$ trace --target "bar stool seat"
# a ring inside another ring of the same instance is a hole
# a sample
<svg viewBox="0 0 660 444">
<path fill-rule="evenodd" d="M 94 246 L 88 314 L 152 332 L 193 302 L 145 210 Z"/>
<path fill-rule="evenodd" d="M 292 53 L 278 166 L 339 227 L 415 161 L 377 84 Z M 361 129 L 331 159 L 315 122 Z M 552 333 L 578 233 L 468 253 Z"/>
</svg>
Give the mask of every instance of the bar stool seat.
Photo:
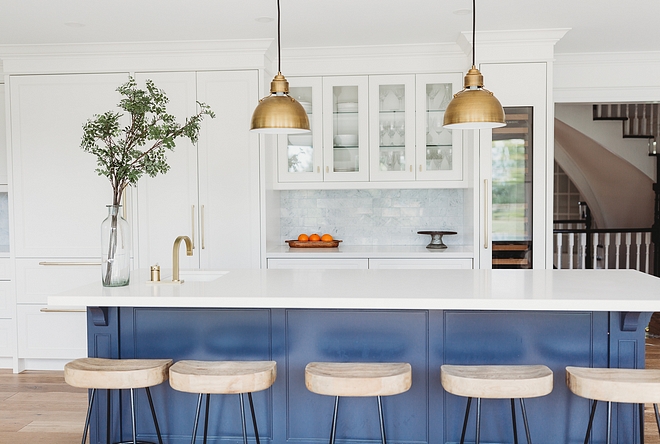
<svg viewBox="0 0 660 444">
<path fill-rule="evenodd" d="M 381 397 L 403 393 L 409 390 L 412 384 L 412 369 L 409 363 L 398 363 L 312 362 L 305 367 L 305 385 L 311 392 L 323 395 L 335 396 L 335 400 L 330 439 L 330 444 L 335 444 L 339 397 L 377 397 L 382 444 L 386 444 L 386 437 L 382 401 Z"/>
<path fill-rule="evenodd" d="M 89 427 L 90 417 L 96 392 L 99 389 L 130 389 L 133 443 L 137 443 L 136 436 L 136 418 L 134 406 L 134 389 L 144 388 L 147 395 L 159 443 L 163 444 L 149 388 L 165 381 L 168 377 L 168 370 L 172 363 L 172 359 L 117 359 L 95 358 L 80 358 L 66 364 L 64 368 L 64 379 L 70 386 L 91 389 L 90 399 L 82 441 L 85 444 Z M 108 424 L 106 441 L 110 443 L 110 423 L 108 410 Z"/>
<path fill-rule="evenodd" d="M 524 402 L 524 398 L 530 398 L 544 396 L 552 392 L 553 386 L 553 373 L 547 366 L 541 365 L 441 365 L 441 382 L 445 390 L 452 394 L 468 398 L 462 431 L 460 443 L 464 443 L 467 425 L 472 398 L 477 398 L 477 414 L 475 443 L 479 444 L 480 437 L 481 398 L 500 399 L 509 398 L 511 402 L 512 419 L 514 438 L 514 443 L 518 442 L 514 399 L 519 398 L 525 429 L 527 442 L 531 444 L 531 439 Z"/>
<path fill-rule="evenodd" d="M 649 403 L 654 405 L 657 426 L 660 434 L 660 415 L 658 411 L 658 403 L 660 399 L 660 370 L 648 369 L 589 368 L 568 366 L 566 370 L 566 382 L 569 389 L 578 396 L 589 399 L 594 400 L 592 407 L 586 435 L 585 442 L 589 439 L 596 407 L 598 401 L 604 401 L 608 403 L 607 442 L 610 443 L 611 427 L 611 402 L 644 404 Z"/>
<path fill-rule="evenodd" d="M 207 442 L 210 394 L 239 394 L 242 423 L 243 443 L 247 444 L 247 436 L 243 393 L 247 393 L 252 417 L 256 443 L 260 443 L 252 396 L 252 392 L 265 390 L 272 386 L 276 379 L 276 361 L 209 361 L 183 360 L 175 363 L 170 369 L 170 384 L 173 389 L 184 392 L 199 394 L 191 442 L 195 442 L 201 409 L 203 395 L 206 395 L 204 434 L 204 442 Z"/>
</svg>

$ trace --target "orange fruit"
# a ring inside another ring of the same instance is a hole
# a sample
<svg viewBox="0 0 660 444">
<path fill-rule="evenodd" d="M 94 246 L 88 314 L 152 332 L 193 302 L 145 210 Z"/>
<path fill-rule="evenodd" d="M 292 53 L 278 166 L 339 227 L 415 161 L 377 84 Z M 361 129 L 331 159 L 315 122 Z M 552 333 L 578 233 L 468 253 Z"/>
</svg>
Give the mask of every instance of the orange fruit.
<svg viewBox="0 0 660 444">
<path fill-rule="evenodd" d="M 306 242 L 310 239 L 309 238 L 306 234 L 303 233 L 298 236 L 298 241 L 301 242 Z"/>
<path fill-rule="evenodd" d="M 321 239 L 321 237 L 317 234 L 313 234 L 309 236 L 309 241 L 320 241 Z"/>
<path fill-rule="evenodd" d="M 323 234 L 321 237 L 321 241 L 326 242 L 330 242 L 334 239 L 333 238 L 330 234 Z"/>
</svg>

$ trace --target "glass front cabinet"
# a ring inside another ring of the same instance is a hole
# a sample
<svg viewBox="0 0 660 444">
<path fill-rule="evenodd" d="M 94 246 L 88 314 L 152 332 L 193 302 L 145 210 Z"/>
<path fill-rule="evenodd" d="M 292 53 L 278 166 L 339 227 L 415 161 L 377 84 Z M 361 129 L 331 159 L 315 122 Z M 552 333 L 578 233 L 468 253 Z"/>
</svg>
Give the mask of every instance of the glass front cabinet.
<svg viewBox="0 0 660 444">
<path fill-rule="evenodd" d="M 442 125 L 446 107 L 453 95 L 460 90 L 462 73 L 441 74 L 364 76 L 310 77 L 290 78 L 290 94 L 302 104 L 309 116 L 312 133 L 303 135 L 281 135 L 278 140 L 278 182 L 283 183 L 308 182 L 380 182 L 449 181 L 460 182 L 465 180 L 461 132 L 444 129 Z"/>
</svg>

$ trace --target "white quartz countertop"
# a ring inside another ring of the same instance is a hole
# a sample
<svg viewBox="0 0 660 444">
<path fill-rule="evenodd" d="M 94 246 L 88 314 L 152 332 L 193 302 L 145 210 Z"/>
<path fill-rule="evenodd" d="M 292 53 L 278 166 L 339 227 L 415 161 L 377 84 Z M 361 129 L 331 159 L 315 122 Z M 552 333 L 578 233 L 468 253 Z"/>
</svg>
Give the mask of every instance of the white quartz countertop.
<svg viewBox="0 0 660 444">
<path fill-rule="evenodd" d="M 269 249 L 266 254 L 267 258 L 376 258 L 403 258 L 438 259 L 473 258 L 474 254 L 474 250 L 472 246 L 450 246 L 446 249 L 440 250 L 428 249 L 424 246 L 358 246 L 354 245 L 346 246 L 340 244 L 338 248 L 290 248 L 287 246 L 279 246 Z"/>
<path fill-rule="evenodd" d="M 103 288 L 100 282 L 79 287 L 48 298 L 49 306 L 205 307 L 224 308 L 432 309 L 586 311 L 632 311 L 649 312 L 660 311 L 660 279 L 634 270 L 289 270 L 232 270 L 210 282 L 187 281 L 182 284 L 148 284 L 148 270 L 133 271 L 129 287 Z"/>
</svg>

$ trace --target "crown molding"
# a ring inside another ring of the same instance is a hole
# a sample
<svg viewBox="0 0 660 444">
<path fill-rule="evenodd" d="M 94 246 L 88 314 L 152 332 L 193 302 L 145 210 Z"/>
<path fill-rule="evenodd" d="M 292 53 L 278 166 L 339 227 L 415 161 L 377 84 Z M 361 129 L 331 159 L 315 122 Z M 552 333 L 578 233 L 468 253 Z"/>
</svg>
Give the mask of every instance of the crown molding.
<svg viewBox="0 0 660 444">
<path fill-rule="evenodd" d="M 478 63 L 535 62 L 542 61 L 551 62 L 554 58 L 554 45 L 571 29 L 565 28 L 539 29 L 496 31 L 476 31 L 476 54 Z M 472 48 L 472 32 L 461 32 L 457 43 L 465 52 L 471 56 Z"/>
<path fill-rule="evenodd" d="M 633 102 L 639 102 L 660 101 L 660 51 L 641 52 L 581 53 L 557 54 L 554 64 L 554 100 L 559 103 Z"/>
<path fill-rule="evenodd" d="M 145 42 L 30 45 L 0 45 L 0 57 L 6 74 L 113 71 L 172 70 L 183 69 L 239 69 L 264 68 L 265 55 L 273 44 L 273 39 L 254 39 L 252 40 Z"/>
<path fill-rule="evenodd" d="M 429 43 L 422 44 L 355 46 L 304 48 L 291 48 L 282 50 L 282 64 L 288 75 L 302 76 L 323 75 L 387 74 L 394 73 L 402 73 L 447 72 L 464 71 L 467 64 L 466 56 L 456 43 Z"/>
</svg>

